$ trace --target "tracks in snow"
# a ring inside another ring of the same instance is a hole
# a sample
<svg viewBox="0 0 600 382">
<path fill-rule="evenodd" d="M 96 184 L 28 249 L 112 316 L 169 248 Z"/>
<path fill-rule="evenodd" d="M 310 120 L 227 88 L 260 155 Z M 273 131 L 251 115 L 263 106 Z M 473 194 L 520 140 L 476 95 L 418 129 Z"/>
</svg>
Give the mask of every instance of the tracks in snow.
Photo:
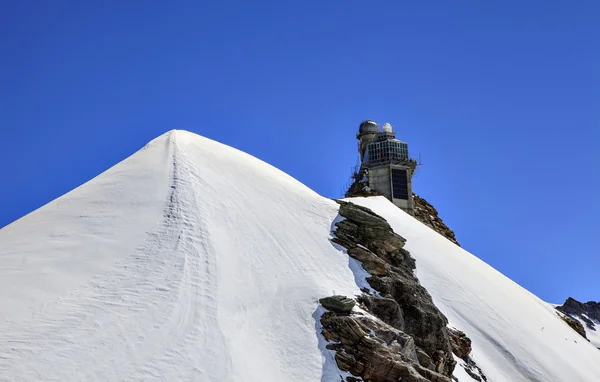
<svg viewBox="0 0 600 382">
<path fill-rule="evenodd" d="M 217 322 L 216 285 L 216 263 L 199 198 L 203 183 L 187 160 L 184 147 L 178 147 L 175 134 L 170 142 L 172 171 L 169 200 L 166 201 L 163 218 L 144 243 L 134 254 L 127 256 L 110 271 L 97 276 L 84 286 L 71 294 L 50 303 L 25 322 L 6 323 L 0 327 L 0 379 L 4 375 L 18 376 L 23 380 L 145 380 L 153 378 L 164 380 L 209 380 L 229 369 L 230 360 Z M 211 348 L 211 353 L 197 351 Z"/>
</svg>

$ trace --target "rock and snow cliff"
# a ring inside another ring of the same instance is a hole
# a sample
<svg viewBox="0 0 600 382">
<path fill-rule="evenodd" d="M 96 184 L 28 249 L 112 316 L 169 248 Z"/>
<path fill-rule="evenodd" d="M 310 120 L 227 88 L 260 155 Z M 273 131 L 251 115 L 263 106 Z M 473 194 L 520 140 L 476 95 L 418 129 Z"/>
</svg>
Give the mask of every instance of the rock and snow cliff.
<svg viewBox="0 0 600 382">
<path fill-rule="evenodd" d="M 556 307 L 556 309 L 575 320 L 578 324 L 577 326 L 582 335 L 600 350 L 600 302 L 589 301 L 591 302 L 582 303 L 572 298 L 568 298 L 563 305 Z"/>
<path fill-rule="evenodd" d="M 334 294 L 360 296 L 368 285 L 367 265 L 331 242 L 342 219 L 339 203 L 322 197 L 274 167 L 239 151 L 188 132 L 172 131 L 154 140 L 140 151 L 89 182 L 0 230 L 0 380 L 153 380 L 246 381 L 339 381 L 341 377 L 353 378 L 340 370 L 322 331 L 336 322 L 319 304 L 319 298 Z M 395 233 L 407 240 L 403 248 L 416 260 L 415 275 L 443 319 L 434 328 L 435 334 L 460 329 L 471 339 L 471 357 L 491 381 L 595 381 L 600 374 L 600 352 L 571 329 L 547 304 L 381 197 L 350 199 L 385 218 Z M 420 322 L 399 302 L 404 325 L 390 317 L 373 329 L 374 335 L 392 336 L 397 340 L 388 351 L 403 351 L 411 357 L 407 362 L 432 381 L 438 376 L 418 367 L 448 371 L 435 357 L 420 353 L 397 328 L 402 328 L 424 352 L 446 346 L 436 338 L 418 339 Z M 453 375 L 462 382 L 471 380 L 459 358 Z M 391 258 L 386 264 L 372 263 L 387 273 L 396 261 Z M 380 284 L 383 292 L 371 291 L 372 296 L 385 298 L 385 283 Z M 452 339 L 467 350 L 469 343 L 459 336 Z M 404 284 L 390 281 L 395 289 Z M 357 314 L 369 315 L 357 307 Z"/>
<path fill-rule="evenodd" d="M 416 273 L 421 283 L 432 296 L 433 301 L 449 320 L 449 326 L 463 331 L 472 341 L 471 357 L 483 371 L 490 381 L 596 381 L 597 375 L 599 352 L 566 324 L 556 313 L 553 308 L 479 259 L 458 246 L 451 244 L 445 237 L 422 224 L 418 224 L 416 219 L 398 209 L 390 208 L 392 204 L 383 197 L 350 199 L 354 202 L 369 208 L 387 220 L 395 231 L 407 239 L 406 248 L 416 260 Z"/>
</svg>

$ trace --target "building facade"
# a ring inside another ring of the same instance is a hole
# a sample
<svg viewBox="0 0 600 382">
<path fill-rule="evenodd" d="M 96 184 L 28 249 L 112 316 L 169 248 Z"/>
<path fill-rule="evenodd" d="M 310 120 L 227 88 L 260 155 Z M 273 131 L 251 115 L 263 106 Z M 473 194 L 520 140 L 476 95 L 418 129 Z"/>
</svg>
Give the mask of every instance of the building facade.
<svg viewBox="0 0 600 382">
<path fill-rule="evenodd" d="M 357 137 L 359 141 L 358 148 L 361 161 L 360 169 L 357 175 L 358 181 L 363 182 L 369 190 L 382 194 L 400 208 L 414 216 L 414 206 L 412 188 L 412 178 L 418 162 L 410 158 L 408 150 L 408 144 L 397 139 L 393 128 L 389 123 L 385 123 L 380 129 L 377 123 L 369 120 L 361 123 Z"/>
</svg>

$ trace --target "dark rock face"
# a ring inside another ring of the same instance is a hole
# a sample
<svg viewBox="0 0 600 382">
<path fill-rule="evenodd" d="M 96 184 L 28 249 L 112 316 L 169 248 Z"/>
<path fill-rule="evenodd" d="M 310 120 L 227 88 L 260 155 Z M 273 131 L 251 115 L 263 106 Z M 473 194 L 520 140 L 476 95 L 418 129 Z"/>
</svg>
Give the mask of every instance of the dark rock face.
<svg viewBox="0 0 600 382">
<path fill-rule="evenodd" d="M 365 381 L 386 381 L 424 382 L 429 381 L 450 382 L 450 378 L 421 365 L 417 353 L 417 348 L 412 337 L 394 328 L 379 320 L 361 314 L 341 315 L 331 312 L 327 312 L 322 315 L 323 335 L 330 341 L 334 342 L 332 348 L 336 350 L 335 361 L 340 369 L 349 372 L 355 376 L 360 376 Z"/>
<path fill-rule="evenodd" d="M 466 336 L 464 332 L 453 329 L 449 329 L 450 339 L 453 352 L 456 356 L 462 359 L 470 355 L 472 349 L 471 346 L 471 340 Z"/>
<path fill-rule="evenodd" d="M 392 328 L 404 333 L 412 338 L 417 349 L 415 362 L 419 367 L 412 366 L 416 370 L 427 370 L 447 377 L 451 376 L 455 363 L 452 353 L 446 318 L 433 303 L 430 295 L 420 284 L 413 272 L 416 262 L 404 248 L 405 239 L 393 232 L 387 221 L 366 208 L 346 202 L 340 201 L 340 215 L 346 219 L 337 223 L 334 242 L 346 248 L 349 255 L 362 262 L 364 269 L 372 275 L 367 281 L 373 289 L 379 292 L 383 298 L 372 296 L 362 296 L 359 300 L 366 309 Z M 382 381 L 390 379 L 368 379 L 372 381 Z"/>
<path fill-rule="evenodd" d="M 590 329 L 595 330 L 595 325 L 592 320 L 600 321 L 600 302 L 596 302 L 592 301 L 584 303 L 582 303 L 570 297 L 569 297 L 563 305 L 556 308 L 558 310 L 568 315 L 572 316 L 576 316 L 582 319 L 587 325 Z"/>
<path fill-rule="evenodd" d="M 469 374 L 474 380 L 479 381 L 487 381 L 487 378 L 482 371 L 471 358 L 467 356 L 464 360 L 466 362 L 462 365 L 461 365 L 468 375 Z"/>
<path fill-rule="evenodd" d="M 334 296 L 326 297 L 319 300 L 320 304 L 327 309 L 335 312 L 349 314 L 356 303 L 353 299 L 348 298 L 345 296 L 336 295 Z"/>
<path fill-rule="evenodd" d="M 456 239 L 455 234 L 442 220 L 438 215 L 437 210 L 429 203 L 424 199 L 413 193 L 414 209 L 414 214 L 415 218 L 442 235 L 457 245 L 461 246 Z"/>
<path fill-rule="evenodd" d="M 449 329 L 452 351 L 456 356 L 464 361 L 464 363 L 458 365 L 461 367 L 476 381 L 487 381 L 487 378 L 483 372 L 472 359 L 470 355 L 472 349 L 471 344 L 471 340 L 466 336 L 464 332 L 454 329 Z"/>
<path fill-rule="evenodd" d="M 569 297 L 562 306 L 557 306 L 556 309 L 562 313 L 558 315 L 574 330 L 587 340 L 586 330 L 582 324 L 577 320 L 574 317 L 578 318 L 583 321 L 589 330 L 597 331 L 598 324 L 596 323 L 600 321 L 600 302 L 591 301 L 584 303 L 582 303 L 570 297 Z"/>
<path fill-rule="evenodd" d="M 365 308 L 367 310 L 387 324 L 398 330 L 404 331 L 405 327 L 403 315 L 403 312 L 396 301 L 390 298 L 371 296 L 373 295 L 364 294 L 357 299 Z"/>
</svg>

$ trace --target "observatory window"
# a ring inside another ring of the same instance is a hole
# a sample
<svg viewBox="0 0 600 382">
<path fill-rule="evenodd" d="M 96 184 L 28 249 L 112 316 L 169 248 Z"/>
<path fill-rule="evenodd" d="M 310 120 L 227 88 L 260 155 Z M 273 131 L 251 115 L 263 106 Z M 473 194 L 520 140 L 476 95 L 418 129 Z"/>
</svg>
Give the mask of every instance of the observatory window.
<svg viewBox="0 0 600 382">
<path fill-rule="evenodd" d="M 408 192 L 408 188 L 407 171 L 399 169 L 392 169 L 392 194 L 393 198 L 397 199 L 408 200 L 409 197 Z"/>
<path fill-rule="evenodd" d="M 371 163 L 376 162 L 391 160 L 403 160 L 408 159 L 408 148 L 406 143 L 397 141 L 388 140 L 386 141 L 378 142 L 374 142 L 368 145 L 368 155 L 366 159 Z"/>
</svg>

